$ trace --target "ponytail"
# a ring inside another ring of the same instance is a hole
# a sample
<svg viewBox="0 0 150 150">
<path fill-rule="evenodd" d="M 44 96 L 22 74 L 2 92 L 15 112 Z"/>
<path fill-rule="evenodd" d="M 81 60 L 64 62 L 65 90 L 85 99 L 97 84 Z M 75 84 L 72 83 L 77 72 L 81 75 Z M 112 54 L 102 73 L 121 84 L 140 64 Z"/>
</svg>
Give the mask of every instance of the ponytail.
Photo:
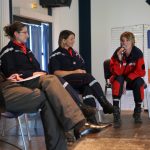
<svg viewBox="0 0 150 150">
<path fill-rule="evenodd" d="M 7 36 L 11 39 L 15 39 L 14 32 L 18 32 L 19 33 L 22 29 L 22 28 L 26 26 L 26 25 L 20 22 L 17 21 L 12 24 L 5 26 L 3 29 L 5 33 L 5 36 Z"/>
</svg>

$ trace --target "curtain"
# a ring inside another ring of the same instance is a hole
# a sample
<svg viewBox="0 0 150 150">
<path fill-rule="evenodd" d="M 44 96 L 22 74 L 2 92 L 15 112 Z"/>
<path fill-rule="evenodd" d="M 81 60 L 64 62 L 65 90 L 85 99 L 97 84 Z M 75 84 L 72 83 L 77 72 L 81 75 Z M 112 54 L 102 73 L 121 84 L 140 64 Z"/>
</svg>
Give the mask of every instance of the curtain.
<svg viewBox="0 0 150 150">
<path fill-rule="evenodd" d="M 49 59 L 48 61 L 49 57 L 49 47 L 50 43 L 49 38 L 49 25 L 47 24 L 42 24 L 42 30 L 43 28 L 42 37 L 42 46 L 43 54 L 42 52 L 43 56 L 43 69 L 47 71 L 48 71 L 48 63 Z"/>
<path fill-rule="evenodd" d="M 31 28 L 31 33 L 30 37 L 31 35 L 30 39 L 32 44 L 30 45 L 31 47 L 31 49 L 34 54 L 34 55 L 40 64 L 41 67 L 42 65 L 42 49 L 41 34 L 41 26 L 37 25 L 31 25 L 30 30 Z"/>
<path fill-rule="evenodd" d="M 30 48 L 31 50 L 30 41 L 30 35 L 26 42 L 26 44 L 27 48 Z M 30 29 L 29 27 L 31 27 L 27 24 L 26 23 L 28 33 L 29 35 Z"/>
<path fill-rule="evenodd" d="M 40 24 L 42 25 L 30 24 L 26 23 L 27 28 L 29 33 L 29 38 L 27 39 L 26 46 L 31 49 L 34 55 L 40 64 L 41 69 L 47 71 L 48 71 L 48 65 L 49 59 L 49 55 L 52 44 L 52 39 L 51 35 L 52 35 L 51 29 L 52 31 L 52 26 L 49 26 L 49 24 L 43 23 Z M 50 39 L 51 36 L 51 41 Z"/>
</svg>

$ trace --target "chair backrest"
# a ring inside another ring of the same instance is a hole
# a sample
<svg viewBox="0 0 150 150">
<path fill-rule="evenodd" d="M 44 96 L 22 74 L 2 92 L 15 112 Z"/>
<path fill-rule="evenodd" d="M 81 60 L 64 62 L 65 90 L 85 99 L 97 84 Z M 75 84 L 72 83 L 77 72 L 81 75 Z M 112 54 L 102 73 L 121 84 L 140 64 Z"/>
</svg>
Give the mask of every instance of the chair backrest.
<svg viewBox="0 0 150 150">
<path fill-rule="evenodd" d="M 110 66 L 110 59 L 106 59 L 108 60 L 105 60 L 103 64 L 104 70 L 104 74 L 105 80 L 109 79 L 111 77 Z"/>
</svg>

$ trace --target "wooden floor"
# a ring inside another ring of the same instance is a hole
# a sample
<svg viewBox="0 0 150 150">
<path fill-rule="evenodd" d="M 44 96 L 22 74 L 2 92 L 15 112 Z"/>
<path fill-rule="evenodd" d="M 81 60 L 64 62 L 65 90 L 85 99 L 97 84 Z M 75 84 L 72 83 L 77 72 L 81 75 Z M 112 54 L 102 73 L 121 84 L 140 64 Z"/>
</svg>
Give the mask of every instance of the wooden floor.
<svg viewBox="0 0 150 150">
<path fill-rule="evenodd" d="M 122 127 L 119 129 L 115 129 L 111 126 L 97 134 L 89 135 L 91 136 L 84 137 L 77 141 L 68 148 L 70 150 L 150 150 L 150 120 L 148 117 L 147 111 L 142 113 L 143 123 L 142 125 L 138 125 L 134 124 L 131 111 L 125 111 L 121 113 L 122 123 Z M 28 148 L 30 150 L 45 150 L 45 147 L 43 133 L 42 125 L 40 120 L 39 118 L 38 124 L 38 128 L 35 130 L 33 126 L 34 125 L 34 121 L 29 121 L 30 129 L 30 131 L 32 138 L 31 142 L 27 142 Z M 18 128 L 13 127 L 15 128 L 12 128 L 7 132 L 5 137 L 0 137 L 0 140 L 3 140 L 11 143 L 16 145 L 20 148 L 22 149 L 23 147 L 22 140 Z M 18 150 L 12 146 L 7 144 L 0 141 L 0 150 Z M 105 115 L 105 120 L 109 121 L 110 122 L 113 120 L 112 115 L 107 115 L 106 117 Z M 8 123 L 8 127 L 13 125 L 15 121 L 12 121 L 8 120 L 7 125 Z"/>
</svg>

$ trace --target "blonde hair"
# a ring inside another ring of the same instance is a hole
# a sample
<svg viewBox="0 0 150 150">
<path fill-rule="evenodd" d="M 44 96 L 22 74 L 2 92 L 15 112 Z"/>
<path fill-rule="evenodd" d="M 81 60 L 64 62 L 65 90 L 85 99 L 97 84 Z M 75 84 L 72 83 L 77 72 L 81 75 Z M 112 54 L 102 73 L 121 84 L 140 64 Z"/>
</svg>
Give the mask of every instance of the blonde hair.
<svg viewBox="0 0 150 150">
<path fill-rule="evenodd" d="M 129 41 L 131 41 L 133 46 L 135 45 L 135 37 L 133 33 L 131 32 L 126 32 L 122 33 L 120 37 L 120 41 L 124 40 L 122 39 L 125 38 Z"/>
</svg>

